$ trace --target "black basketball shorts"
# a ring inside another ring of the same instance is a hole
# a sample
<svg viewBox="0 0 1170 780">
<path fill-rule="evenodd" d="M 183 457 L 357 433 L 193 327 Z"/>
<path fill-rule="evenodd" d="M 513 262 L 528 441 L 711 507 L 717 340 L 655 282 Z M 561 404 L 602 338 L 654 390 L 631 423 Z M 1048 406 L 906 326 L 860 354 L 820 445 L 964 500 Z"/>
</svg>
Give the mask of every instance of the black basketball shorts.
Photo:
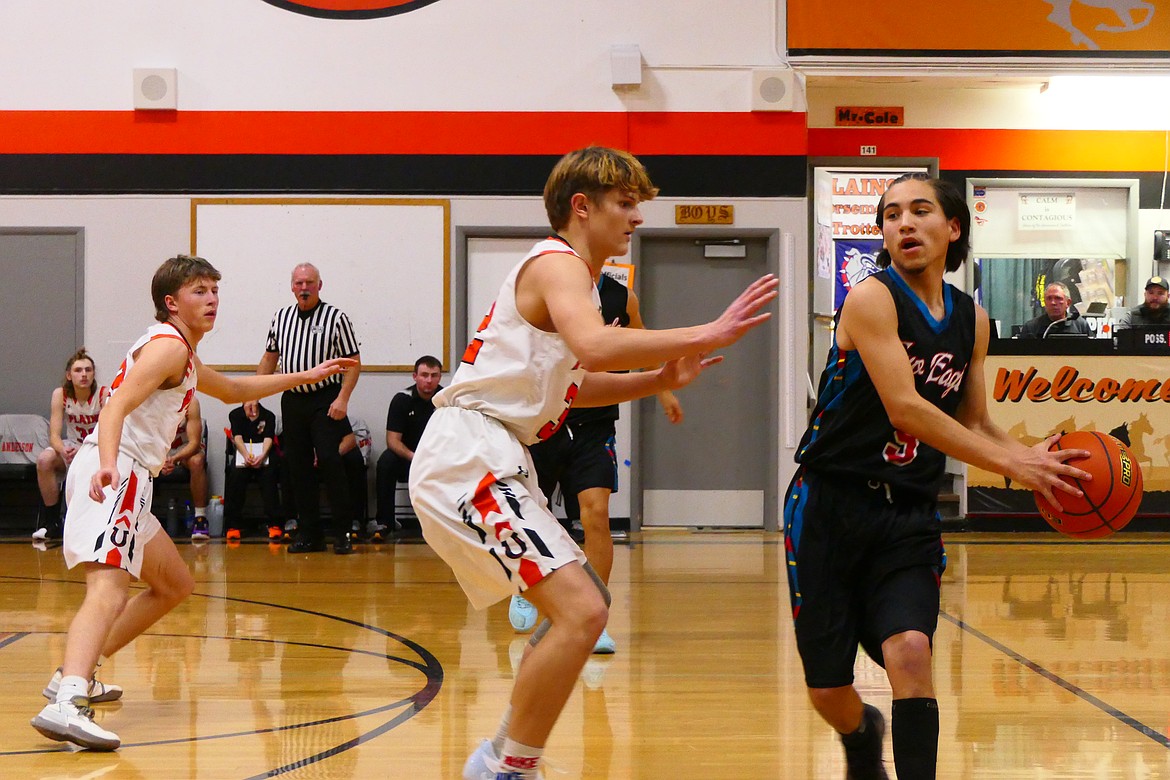
<svg viewBox="0 0 1170 780">
<path fill-rule="evenodd" d="M 567 422 L 548 440 L 530 448 L 542 491 L 550 498 L 554 487 L 559 484 L 566 499 L 575 497 L 581 491 L 592 488 L 605 488 L 615 493 L 618 488 L 618 477 L 615 446 L 615 427 L 612 420 L 598 420 L 577 424 Z"/>
<path fill-rule="evenodd" d="M 784 515 L 788 578 L 798 647 L 809 688 L 833 688 L 852 684 L 858 644 L 880 665 L 885 666 L 880 646 L 888 637 L 908 631 L 919 631 L 932 638 L 937 626 L 940 598 L 940 579 L 946 564 L 935 501 L 890 492 L 884 483 L 850 482 L 800 468 L 785 495 Z"/>
</svg>

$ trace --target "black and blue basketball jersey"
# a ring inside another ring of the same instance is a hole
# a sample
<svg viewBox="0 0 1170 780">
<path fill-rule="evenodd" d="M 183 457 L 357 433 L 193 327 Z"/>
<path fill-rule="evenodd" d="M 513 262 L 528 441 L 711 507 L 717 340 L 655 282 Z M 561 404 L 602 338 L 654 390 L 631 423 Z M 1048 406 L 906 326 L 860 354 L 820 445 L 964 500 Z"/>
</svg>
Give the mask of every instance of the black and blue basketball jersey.
<svg viewBox="0 0 1170 780">
<path fill-rule="evenodd" d="M 834 341 L 819 386 L 818 399 L 809 425 L 798 450 L 796 461 L 819 473 L 887 483 L 895 489 L 933 499 L 937 494 L 945 463 L 943 453 L 894 428 L 858 352 L 841 350 Z M 945 315 L 939 322 L 892 267 L 872 276 L 887 286 L 895 302 L 899 337 L 905 346 L 919 395 L 952 417 L 957 413 L 975 341 L 975 307 L 972 298 L 948 284 L 944 284 Z"/>
<path fill-rule="evenodd" d="M 625 285 L 602 272 L 598 284 L 598 290 L 602 304 L 601 313 L 604 323 L 608 326 L 615 324 L 621 327 L 628 327 L 630 320 L 628 309 L 629 290 Z M 619 405 L 598 407 L 572 407 L 565 423 L 578 424 L 595 421 L 615 420 L 619 418 Z"/>
</svg>

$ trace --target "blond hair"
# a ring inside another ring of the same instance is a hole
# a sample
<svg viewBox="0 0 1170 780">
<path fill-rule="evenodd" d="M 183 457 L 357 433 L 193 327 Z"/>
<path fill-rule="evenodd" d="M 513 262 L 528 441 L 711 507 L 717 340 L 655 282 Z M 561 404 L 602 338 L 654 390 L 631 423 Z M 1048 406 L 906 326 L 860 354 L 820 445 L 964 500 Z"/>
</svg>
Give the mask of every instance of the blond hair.
<svg viewBox="0 0 1170 780">
<path fill-rule="evenodd" d="M 606 192 L 613 190 L 635 194 L 640 201 L 652 200 L 658 193 L 658 188 L 653 185 L 642 163 L 629 152 L 597 146 L 592 146 L 568 153 L 557 162 L 546 183 L 543 196 L 550 226 L 558 232 L 568 226 L 571 210 L 571 198 L 580 192 L 596 204 Z"/>
</svg>

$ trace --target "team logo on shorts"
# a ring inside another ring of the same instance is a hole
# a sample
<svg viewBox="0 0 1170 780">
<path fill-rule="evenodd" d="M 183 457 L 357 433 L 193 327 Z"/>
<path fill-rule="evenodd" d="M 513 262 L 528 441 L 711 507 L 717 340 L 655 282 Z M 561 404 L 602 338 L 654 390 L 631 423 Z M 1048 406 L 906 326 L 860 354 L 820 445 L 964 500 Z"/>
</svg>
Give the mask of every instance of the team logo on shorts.
<svg viewBox="0 0 1170 780">
<path fill-rule="evenodd" d="M 263 0 L 281 9 L 313 17 L 336 19 L 368 19 L 385 17 L 409 12 L 433 3 L 439 0 Z"/>
</svg>

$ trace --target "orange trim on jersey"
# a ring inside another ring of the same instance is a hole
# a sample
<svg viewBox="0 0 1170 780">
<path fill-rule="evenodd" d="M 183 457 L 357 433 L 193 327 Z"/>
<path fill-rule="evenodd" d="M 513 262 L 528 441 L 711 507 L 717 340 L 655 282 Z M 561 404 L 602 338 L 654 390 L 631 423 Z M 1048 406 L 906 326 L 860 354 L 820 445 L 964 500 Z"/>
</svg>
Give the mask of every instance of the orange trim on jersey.
<svg viewBox="0 0 1170 780">
<path fill-rule="evenodd" d="M 116 535 L 128 535 L 133 525 L 132 520 L 138 500 L 138 476 L 132 469 L 125 483 L 125 489 L 115 517 L 113 522 L 106 532 L 108 536 L 107 544 L 112 545 L 107 552 L 103 564 L 121 568 L 123 558 L 121 545 L 115 544 L 114 539 Z"/>
<path fill-rule="evenodd" d="M 637 155 L 804 155 L 808 140 L 804 112 L 613 112 L 537 111 L 526 112 L 228 111 L 0 111 L 0 154 L 397 154 L 558 155 L 593 143 L 626 149 Z"/>
<path fill-rule="evenodd" d="M 543 575 L 540 571 L 539 566 L 531 560 L 526 558 L 521 558 L 519 561 L 519 573 L 522 579 L 528 587 L 532 587 L 543 579 Z"/>
<path fill-rule="evenodd" d="M 472 498 L 472 504 L 480 514 L 480 518 L 486 523 L 490 513 L 501 514 L 498 503 L 490 490 L 491 486 L 497 481 L 492 473 L 488 472 L 477 485 Z"/>
<path fill-rule="evenodd" d="M 484 344 L 483 339 L 474 338 L 467 346 L 461 360 L 462 363 L 473 364 L 475 363 L 480 350 Z"/>
<path fill-rule="evenodd" d="M 492 523 L 487 522 L 489 515 L 494 513 L 504 518 L 498 503 L 491 491 L 491 487 L 497 482 L 497 478 L 489 471 L 478 484 L 472 498 L 472 504 L 476 509 L 485 525 L 490 525 L 494 528 L 497 540 L 501 538 L 503 530 L 512 530 L 511 524 L 505 519 Z M 536 563 L 526 558 L 520 557 L 518 561 L 518 571 L 522 580 L 530 587 L 540 581 L 544 577 Z"/>
<path fill-rule="evenodd" d="M 1165 131 L 1159 131 L 884 128 L 815 128 L 809 130 L 809 155 L 816 157 L 855 157 L 860 146 L 873 145 L 882 157 L 937 157 L 942 170 L 1034 170 L 1106 172 L 1119 171 L 1162 171 L 1165 152 Z"/>
<path fill-rule="evenodd" d="M 570 254 L 578 258 L 584 263 L 592 276 L 593 272 L 588 262 L 584 260 L 564 238 L 555 235 L 549 236 L 546 240 L 558 242 L 564 244 L 568 251 L 566 252 L 555 250 L 548 250 L 537 253 L 528 258 L 530 260 L 544 255 L 557 253 Z"/>
</svg>

